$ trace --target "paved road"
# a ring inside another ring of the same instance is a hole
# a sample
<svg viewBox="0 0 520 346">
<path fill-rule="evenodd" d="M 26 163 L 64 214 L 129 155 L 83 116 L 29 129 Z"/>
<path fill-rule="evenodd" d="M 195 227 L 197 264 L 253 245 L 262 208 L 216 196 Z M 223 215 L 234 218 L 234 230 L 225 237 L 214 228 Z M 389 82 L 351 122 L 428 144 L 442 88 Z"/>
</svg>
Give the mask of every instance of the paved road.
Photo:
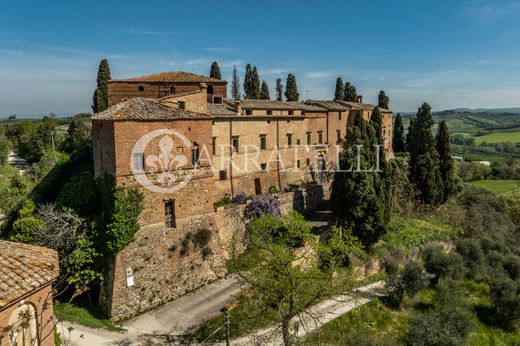
<svg viewBox="0 0 520 346">
<path fill-rule="evenodd" d="M 217 281 L 202 288 L 194 292 L 181 297 L 156 309 L 145 313 L 129 320 L 123 323 L 124 328 L 131 332 L 135 332 L 141 334 L 150 334 L 157 333 L 175 335 L 185 335 L 203 323 L 219 315 L 222 307 L 230 302 L 232 296 L 240 293 L 240 288 L 234 277 Z"/>
</svg>

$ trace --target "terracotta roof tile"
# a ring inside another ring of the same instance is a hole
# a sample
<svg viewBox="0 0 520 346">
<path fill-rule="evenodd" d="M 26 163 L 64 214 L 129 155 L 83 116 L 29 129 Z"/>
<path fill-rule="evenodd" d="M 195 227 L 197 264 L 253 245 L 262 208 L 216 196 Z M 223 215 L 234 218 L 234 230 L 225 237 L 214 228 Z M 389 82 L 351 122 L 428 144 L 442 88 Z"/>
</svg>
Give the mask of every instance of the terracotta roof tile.
<svg viewBox="0 0 520 346">
<path fill-rule="evenodd" d="M 143 98 L 133 98 L 117 104 L 109 108 L 102 112 L 96 114 L 90 119 L 97 120 L 117 120 L 122 121 L 129 120 L 158 121 L 182 119 L 210 119 L 211 117 L 206 114 L 191 112 L 177 108 L 172 105 L 166 105 L 155 99 Z"/>
<path fill-rule="evenodd" d="M 38 246 L 0 240 L 0 308 L 22 296 L 49 283 L 59 275 L 58 253 L 54 250 Z"/>
<path fill-rule="evenodd" d="M 235 111 L 233 106 L 227 103 L 217 104 L 212 103 L 208 103 L 208 113 L 211 115 L 218 116 L 227 115 L 231 116 L 235 115 L 236 117 L 237 113 Z"/>
<path fill-rule="evenodd" d="M 227 83 L 226 81 L 200 75 L 194 74 L 189 72 L 177 71 L 172 71 L 170 72 L 166 72 L 135 77 L 130 78 L 126 79 L 122 79 L 109 81 L 109 83 L 116 82 L 160 82 L 187 83 L 191 82 L 195 83 L 199 82 L 208 83 Z"/>
<path fill-rule="evenodd" d="M 243 109 L 265 109 L 288 110 L 297 110 L 301 108 L 299 108 L 293 105 L 288 102 L 272 100 L 247 99 L 246 99 L 242 99 L 240 104 Z"/>
</svg>

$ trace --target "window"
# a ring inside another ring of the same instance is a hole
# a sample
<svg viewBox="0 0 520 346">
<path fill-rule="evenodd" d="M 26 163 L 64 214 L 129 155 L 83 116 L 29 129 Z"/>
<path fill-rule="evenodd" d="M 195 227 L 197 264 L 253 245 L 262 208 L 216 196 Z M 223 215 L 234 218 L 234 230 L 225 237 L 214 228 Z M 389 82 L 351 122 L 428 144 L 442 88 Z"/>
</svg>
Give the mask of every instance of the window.
<svg viewBox="0 0 520 346">
<path fill-rule="evenodd" d="M 311 132 L 307 132 L 307 145 L 311 145 Z"/>
<path fill-rule="evenodd" d="M 297 139 L 296 144 L 298 145 L 302 144 L 301 143 L 300 139 Z"/>
<path fill-rule="evenodd" d="M 267 170 L 267 165 L 266 163 L 262 163 L 260 166 L 262 172 L 266 172 Z"/>
<path fill-rule="evenodd" d="M 287 145 L 290 146 L 292 145 L 292 134 L 288 134 L 286 135 L 287 137 Z"/>
<path fill-rule="evenodd" d="M 318 140 L 319 144 L 323 144 L 323 135 L 322 131 L 319 131 L 318 134 Z"/>
<path fill-rule="evenodd" d="M 287 123 L 290 123 L 290 120 L 287 120 Z"/>
<path fill-rule="evenodd" d="M 186 109 L 186 102 L 184 101 L 178 101 L 179 109 L 183 110 Z"/>
<path fill-rule="evenodd" d="M 336 133 L 337 131 L 337 142 L 340 142 L 341 140 L 341 130 L 337 130 Z"/>
<path fill-rule="evenodd" d="M 192 150 L 192 165 L 193 167 L 198 166 L 200 157 L 200 148 L 197 143 L 194 143 L 194 146 Z"/>
<path fill-rule="evenodd" d="M 207 88 L 207 94 L 214 94 L 214 90 L 213 85 L 209 85 Z"/>
<path fill-rule="evenodd" d="M 342 118 L 342 112 L 340 112 L 342 111 L 338 112 L 338 117 L 340 121 Z"/>
<path fill-rule="evenodd" d="M 144 86 L 138 86 L 138 91 L 140 92 L 144 92 Z"/>
<path fill-rule="evenodd" d="M 219 173 L 219 180 L 222 181 L 227 180 L 227 170 L 220 170 Z"/>
<path fill-rule="evenodd" d="M 174 202 L 173 200 L 169 200 L 164 203 L 165 209 L 165 227 L 168 228 L 174 228 L 176 227 L 175 223 L 174 208 Z"/>
<path fill-rule="evenodd" d="M 169 89 L 169 93 L 171 94 L 175 94 L 176 93 L 176 89 L 175 86 L 171 86 Z"/>
<path fill-rule="evenodd" d="M 288 113 L 290 115 L 294 115 L 294 111 L 293 110 L 289 110 Z"/>
<path fill-rule="evenodd" d="M 139 171 L 144 171 L 144 153 L 134 153 L 133 156 L 133 169 Z"/>
<path fill-rule="evenodd" d="M 232 136 L 232 147 L 233 153 L 238 153 L 239 151 L 239 138 L 238 136 L 234 136 L 233 138 Z"/>
<path fill-rule="evenodd" d="M 216 137 L 212 137 L 212 155 L 216 155 Z"/>
<path fill-rule="evenodd" d="M 306 159 L 306 165 L 309 166 L 310 166 L 310 159 Z"/>
<path fill-rule="evenodd" d="M 261 135 L 260 136 L 260 149 L 262 150 L 266 150 L 267 145 L 266 144 L 266 136 L 267 135 L 263 134 Z"/>
<path fill-rule="evenodd" d="M 250 109 L 246 109 L 245 112 L 246 115 L 252 115 L 252 110 Z"/>
<path fill-rule="evenodd" d="M 273 111 L 271 110 L 267 110 L 267 115 L 272 115 L 273 113 Z"/>
<path fill-rule="evenodd" d="M 300 160 L 297 160 L 296 164 L 297 168 L 300 168 Z"/>
</svg>

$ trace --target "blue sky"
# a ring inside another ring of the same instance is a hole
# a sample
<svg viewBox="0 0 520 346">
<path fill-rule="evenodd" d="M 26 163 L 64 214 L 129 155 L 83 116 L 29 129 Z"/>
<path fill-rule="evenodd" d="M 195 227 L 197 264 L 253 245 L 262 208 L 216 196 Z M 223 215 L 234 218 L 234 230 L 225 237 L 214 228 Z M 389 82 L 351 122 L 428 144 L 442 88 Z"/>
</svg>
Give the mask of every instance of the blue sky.
<svg viewBox="0 0 520 346">
<path fill-rule="evenodd" d="M 233 63 L 238 66 L 241 79 L 246 62 L 258 66 L 260 77 L 268 81 L 273 96 L 275 79 L 291 73 L 296 75 L 301 98 L 331 98 L 337 75 L 355 84 L 366 102 L 376 103 L 378 90 L 385 89 L 391 100 L 391 108 L 397 111 L 413 111 L 425 100 L 436 110 L 459 107 L 520 107 L 520 1 L 503 0 L 433 1 L 406 0 L 328 1 L 285 0 L 271 1 L 172 1 L 148 0 L 102 1 L 4 0 L 0 10 L 0 115 L 89 111 L 99 59 L 109 58 L 113 79 L 178 69 L 208 75 L 211 61 L 218 60 L 224 77 L 229 80 Z"/>
</svg>

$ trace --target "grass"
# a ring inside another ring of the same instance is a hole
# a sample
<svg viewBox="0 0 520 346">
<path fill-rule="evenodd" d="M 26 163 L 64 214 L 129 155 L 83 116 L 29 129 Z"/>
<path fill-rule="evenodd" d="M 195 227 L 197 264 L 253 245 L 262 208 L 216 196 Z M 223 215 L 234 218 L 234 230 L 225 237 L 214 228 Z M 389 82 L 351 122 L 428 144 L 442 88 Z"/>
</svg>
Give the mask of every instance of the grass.
<svg viewBox="0 0 520 346">
<path fill-rule="evenodd" d="M 467 183 L 470 185 L 477 186 L 487 189 L 496 194 L 501 194 L 514 191 L 512 185 L 516 185 L 517 192 L 520 188 L 520 180 L 480 180 Z"/>
<path fill-rule="evenodd" d="M 475 137 L 475 143 L 478 145 L 484 142 L 488 143 L 492 143 L 507 142 L 516 143 L 520 142 L 520 131 L 515 131 L 517 132 L 493 132 L 487 135 Z"/>
<path fill-rule="evenodd" d="M 68 303 L 56 303 L 54 306 L 54 312 L 56 317 L 61 321 L 67 321 L 71 322 L 92 328 L 109 330 L 110 331 L 122 331 L 124 330 L 121 326 L 116 325 L 108 320 L 100 317 L 101 315 L 99 311 L 88 310 L 84 308 Z"/>
<path fill-rule="evenodd" d="M 417 218 L 405 217 L 395 214 L 392 217 L 388 226 L 388 232 L 382 238 L 383 244 L 375 248 L 375 254 L 379 255 L 386 250 L 392 250 L 396 248 L 405 248 L 405 249 L 432 241 L 448 241 L 452 239 L 457 232 L 449 225 L 438 222 L 438 221 L 426 218 Z"/>
<path fill-rule="evenodd" d="M 430 305 L 435 294 L 433 289 L 428 288 L 421 291 L 413 301 L 406 297 L 402 309 L 394 310 L 389 308 L 379 300 L 372 301 L 326 324 L 311 334 L 303 341 L 301 345 L 348 345 L 353 343 L 352 336 L 357 335 L 356 341 L 369 339 L 384 344 L 391 340 L 401 344 L 406 344 L 409 317 L 420 309 Z M 486 324 L 477 312 L 483 307 L 490 306 L 489 295 L 489 287 L 484 284 L 476 283 L 472 281 L 465 281 L 463 285 L 470 305 L 476 329 L 469 335 L 466 345 L 517 345 L 520 337 L 520 332 L 509 332 L 494 326 Z"/>
</svg>

